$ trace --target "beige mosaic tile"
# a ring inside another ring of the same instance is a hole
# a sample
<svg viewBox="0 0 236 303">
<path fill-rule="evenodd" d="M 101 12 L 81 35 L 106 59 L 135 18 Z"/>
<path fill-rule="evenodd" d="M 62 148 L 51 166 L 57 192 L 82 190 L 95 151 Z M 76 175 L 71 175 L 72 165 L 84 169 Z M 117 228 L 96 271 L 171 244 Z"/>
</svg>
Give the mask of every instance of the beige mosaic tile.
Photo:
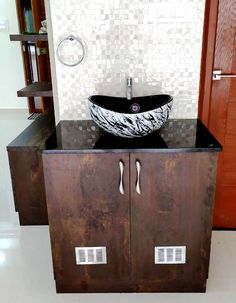
<svg viewBox="0 0 236 303">
<path fill-rule="evenodd" d="M 50 0 L 51 7 L 55 57 L 57 47 L 61 40 L 71 33 L 81 38 L 86 48 L 86 57 L 82 64 L 75 67 L 66 67 L 56 59 L 56 66 L 58 86 L 58 93 L 60 112 L 60 119 L 64 120 L 79 119 L 90 119 L 87 97 L 94 94 L 103 94 L 115 96 L 125 96 L 126 90 L 126 76 L 132 76 L 134 80 L 133 89 L 134 96 L 164 93 L 174 95 L 174 104 L 171 115 L 172 118 L 195 118 L 197 114 L 197 108 L 203 21 L 205 0 L 95 0 L 91 1 L 85 0 Z M 72 50 L 68 50 L 69 57 Z"/>
</svg>

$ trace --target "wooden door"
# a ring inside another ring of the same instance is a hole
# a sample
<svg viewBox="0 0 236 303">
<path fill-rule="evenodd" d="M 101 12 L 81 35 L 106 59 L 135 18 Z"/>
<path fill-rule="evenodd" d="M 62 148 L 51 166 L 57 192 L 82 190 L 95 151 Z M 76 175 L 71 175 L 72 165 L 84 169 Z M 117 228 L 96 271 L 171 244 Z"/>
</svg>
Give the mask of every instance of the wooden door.
<svg viewBox="0 0 236 303">
<path fill-rule="evenodd" d="M 43 159 L 50 230 L 55 277 L 58 292 L 97 292 L 122 291 L 129 278 L 130 272 L 130 232 L 129 159 L 129 153 L 102 154 L 44 154 Z M 76 265 L 75 247 L 106 247 L 107 259 L 107 264 L 91 265 Z M 124 186 L 124 194 L 121 194 L 119 187 L 121 178 L 120 161 L 124 164 L 123 182 Z"/>
<path fill-rule="evenodd" d="M 204 45 L 203 53 L 205 53 L 205 61 L 203 56 L 202 76 L 205 69 L 207 77 L 202 77 L 202 82 L 201 88 L 202 95 L 200 101 L 200 110 L 199 115 L 202 120 L 223 146 L 223 153 L 220 155 L 218 167 L 217 183 L 215 200 L 214 223 L 214 228 L 236 228 L 236 78 L 225 78 L 215 81 L 212 80 L 212 70 L 221 70 L 223 74 L 229 75 L 233 74 L 236 75 L 236 0 L 218 0 L 216 1 L 210 1 L 208 7 L 209 12 L 206 21 L 205 29 L 208 29 L 208 39 Z"/>
<path fill-rule="evenodd" d="M 204 291 L 208 272 L 211 232 L 213 201 L 217 154 L 207 153 L 133 153 L 130 158 L 131 174 L 131 249 L 132 260 L 131 267 L 134 282 L 137 286 L 137 291 L 161 291 L 170 292 L 192 291 L 199 292 Z M 154 264 L 154 249 L 156 247 L 175 246 L 186 246 L 186 264 Z M 140 195 L 137 191 L 136 187 L 138 175 L 136 167 L 136 161 L 140 162 L 141 166 L 140 177 Z"/>
</svg>

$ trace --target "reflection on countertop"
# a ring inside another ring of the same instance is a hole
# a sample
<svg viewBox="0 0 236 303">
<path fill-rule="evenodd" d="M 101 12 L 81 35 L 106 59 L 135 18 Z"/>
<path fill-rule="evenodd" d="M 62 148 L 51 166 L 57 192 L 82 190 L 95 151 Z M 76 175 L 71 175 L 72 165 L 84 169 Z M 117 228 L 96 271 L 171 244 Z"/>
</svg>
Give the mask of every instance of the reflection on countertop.
<svg viewBox="0 0 236 303">
<path fill-rule="evenodd" d="M 46 148 L 44 152 L 79 151 L 89 151 L 100 152 L 110 150 L 135 151 L 135 149 L 149 151 L 153 150 L 162 152 L 167 151 L 184 151 L 188 152 L 201 151 L 221 151 L 221 146 L 219 143 L 203 124 L 199 119 L 169 119 L 163 127 L 154 133 L 148 136 L 140 138 L 128 139 L 114 136 L 104 132 L 91 120 L 67 121 L 60 121 L 55 130 L 46 142 Z"/>
</svg>

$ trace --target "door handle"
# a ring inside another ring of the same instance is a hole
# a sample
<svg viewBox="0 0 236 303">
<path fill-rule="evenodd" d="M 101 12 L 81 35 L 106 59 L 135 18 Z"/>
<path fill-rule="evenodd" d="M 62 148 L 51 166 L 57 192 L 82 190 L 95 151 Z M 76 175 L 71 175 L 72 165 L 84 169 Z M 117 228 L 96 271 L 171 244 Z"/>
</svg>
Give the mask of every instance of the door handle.
<svg viewBox="0 0 236 303">
<path fill-rule="evenodd" d="M 222 74 L 222 71 L 220 70 L 214 70 L 213 73 L 213 80 L 221 80 L 221 78 L 236 78 L 236 74 Z"/>
<path fill-rule="evenodd" d="M 136 164 L 137 176 L 136 187 L 136 191 L 140 196 L 141 194 L 141 190 L 140 181 L 141 169 L 141 165 L 140 161 L 136 160 Z"/>
<path fill-rule="evenodd" d="M 124 193 L 124 186 L 123 182 L 124 170 L 125 167 L 123 161 L 120 160 L 119 163 L 120 175 L 120 179 L 119 188 L 120 194 L 124 195 L 125 191 Z"/>
</svg>

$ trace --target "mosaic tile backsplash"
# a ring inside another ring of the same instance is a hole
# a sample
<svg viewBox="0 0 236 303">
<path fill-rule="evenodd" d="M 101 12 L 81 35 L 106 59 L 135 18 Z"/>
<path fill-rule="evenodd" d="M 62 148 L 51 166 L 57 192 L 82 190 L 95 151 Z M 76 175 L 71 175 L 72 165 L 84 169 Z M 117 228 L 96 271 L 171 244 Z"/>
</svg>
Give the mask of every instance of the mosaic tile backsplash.
<svg viewBox="0 0 236 303">
<path fill-rule="evenodd" d="M 197 112 L 203 21 L 205 0 L 79 0 L 50 0 L 55 57 L 57 47 L 61 40 L 71 34 L 78 36 L 84 43 L 86 50 L 85 60 L 80 65 L 73 67 L 65 66 L 56 58 L 56 70 L 58 90 L 58 98 L 60 113 L 60 120 L 85 119 L 90 119 L 88 108 L 88 95 L 99 94 L 115 96 L 126 96 L 126 77 L 133 77 L 133 95 L 138 96 L 164 93 L 174 95 L 174 103 L 171 114 L 171 118 L 197 118 Z M 73 42 L 70 47 L 66 43 L 62 54 L 70 59 L 81 52 Z"/>
</svg>

